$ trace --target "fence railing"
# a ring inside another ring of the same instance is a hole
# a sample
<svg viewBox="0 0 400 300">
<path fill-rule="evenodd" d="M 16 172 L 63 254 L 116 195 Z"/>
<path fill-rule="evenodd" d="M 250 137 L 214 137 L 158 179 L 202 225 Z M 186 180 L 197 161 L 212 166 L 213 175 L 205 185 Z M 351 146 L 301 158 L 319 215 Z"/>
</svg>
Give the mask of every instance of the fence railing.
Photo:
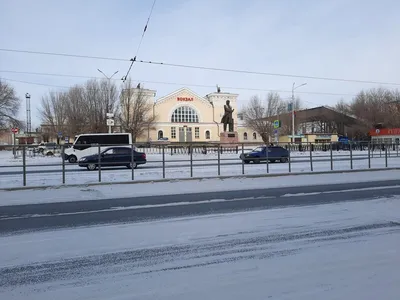
<svg viewBox="0 0 400 300">
<path fill-rule="evenodd" d="M 266 150 L 262 156 L 246 158 L 245 154 L 255 148 L 263 145 L 259 143 L 244 143 L 233 145 L 210 143 L 192 143 L 190 144 L 180 144 L 158 145 L 151 147 L 139 147 L 135 144 L 125 146 L 127 151 L 116 151 L 110 154 L 106 150 L 112 148 L 121 148 L 121 145 L 92 145 L 86 153 L 91 156 L 85 161 L 81 159 L 83 152 L 79 155 L 79 150 L 73 151 L 62 146 L 49 156 L 33 152 L 28 146 L 20 145 L 18 150 L 13 151 L 12 147 L 0 152 L 0 188 L 19 186 L 55 185 L 73 183 L 125 181 L 141 179 L 176 179 L 188 177 L 209 177 L 225 175 L 238 175 L 272 173 L 297 173 L 306 171 L 359 169 L 382 168 L 392 166 L 400 166 L 399 152 L 398 145 L 374 145 L 370 143 L 351 143 L 344 145 L 338 143 L 320 144 L 278 144 L 283 148 L 288 150 L 287 155 L 276 155 Z M 67 152 L 77 156 L 78 160 L 75 164 L 69 162 Z M 126 166 L 129 170 L 119 169 Z M 61 173 L 61 177 L 54 176 Z"/>
</svg>

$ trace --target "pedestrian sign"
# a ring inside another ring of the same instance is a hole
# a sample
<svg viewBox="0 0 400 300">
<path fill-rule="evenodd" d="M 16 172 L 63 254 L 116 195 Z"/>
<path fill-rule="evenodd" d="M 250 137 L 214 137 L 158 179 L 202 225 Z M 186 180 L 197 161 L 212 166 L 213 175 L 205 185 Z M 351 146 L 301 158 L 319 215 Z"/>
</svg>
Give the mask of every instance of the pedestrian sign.
<svg viewBox="0 0 400 300">
<path fill-rule="evenodd" d="M 281 126 L 281 121 L 279 120 L 275 120 L 273 124 L 274 126 L 274 128 L 280 128 Z"/>
</svg>

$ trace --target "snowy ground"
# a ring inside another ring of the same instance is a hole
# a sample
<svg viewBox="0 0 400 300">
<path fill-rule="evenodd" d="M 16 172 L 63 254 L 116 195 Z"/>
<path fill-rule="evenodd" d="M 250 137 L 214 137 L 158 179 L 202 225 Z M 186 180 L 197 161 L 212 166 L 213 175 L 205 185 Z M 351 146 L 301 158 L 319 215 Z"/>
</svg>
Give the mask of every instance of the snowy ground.
<svg viewBox="0 0 400 300">
<path fill-rule="evenodd" d="M 27 233 L 0 237 L 0 299 L 60 300 L 89 299 L 103 300 L 162 299 L 186 300 L 221 299 L 295 299 L 299 300 L 318 299 L 329 299 L 397 300 L 400 294 L 400 258 L 398 251 L 400 244 L 399 216 L 400 200 L 398 196 L 375 200 L 213 215 L 141 223 L 90 227 L 86 228 Z"/>
<path fill-rule="evenodd" d="M 206 155 L 197 154 L 193 156 L 193 167 L 192 172 L 188 155 L 165 155 L 165 179 L 175 179 L 192 177 L 211 177 L 218 176 L 218 165 L 217 154 L 210 153 Z M 27 158 L 27 186 L 62 185 L 62 172 L 61 159 L 57 157 L 47 157 L 38 156 Z M 238 158 L 239 154 L 221 154 L 220 175 L 251 175 L 271 173 L 289 173 L 289 167 L 288 163 L 283 164 L 277 163 L 272 164 L 244 165 L 244 173 L 241 162 Z M 290 171 L 297 173 L 313 171 L 331 171 L 330 153 L 329 152 L 312 152 L 312 164 L 309 152 L 292 152 L 292 161 L 290 165 Z M 0 188 L 23 186 L 22 163 L 21 158 L 14 159 L 10 151 L 0 151 Z M 149 154 L 147 164 L 134 171 L 134 180 L 154 180 L 163 178 L 162 155 L 156 154 Z M 90 172 L 83 168 L 66 163 L 66 171 L 65 180 L 66 184 L 74 184 L 78 183 L 87 184 L 99 181 L 99 171 Z M 101 182 L 107 182 L 132 181 L 132 171 L 123 167 L 121 168 L 104 168 L 101 172 Z M 351 168 L 350 155 L 348 151 L 333 151 L 333 170 L 347 170 Z M 353 169 L 365 169 L 369 167 L 367 151 L 354 151 L 352 156 L 353 160 Z M 371 154 L 371 168 L 384 168 L 386 164 L 385 154 L 379 151 Z M 397 152 L 389 152 L 387 162 L 389 167 L 400 167 L 400 159 Z"/>
</svg>

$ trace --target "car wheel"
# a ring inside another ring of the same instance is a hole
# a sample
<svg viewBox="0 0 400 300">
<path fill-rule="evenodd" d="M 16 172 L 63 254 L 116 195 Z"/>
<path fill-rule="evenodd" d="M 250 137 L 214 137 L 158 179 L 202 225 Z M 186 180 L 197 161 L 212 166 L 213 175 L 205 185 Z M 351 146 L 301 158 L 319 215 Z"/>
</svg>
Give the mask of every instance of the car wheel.
<svg viewBox="0 0 400 300">
<path fill-rule="evenodd" d="M 253 163 L 258 164 L 260 163 L 260 160 L 258 159 L 254 160 L 253 159 Z"/>
<path fill-rule="evenodd" d="M 244 160 L 245 165 L 246 164 L 249 164 L 251 162 L 248 160 Z"/>
<path fill-rule="evenodd" d="M 270 161 L 271 163 L 275 163 L 276 160 L 272 159 Z"/>
<path fill-rule="evenodd" d="M 50 151 L 46 153 L 46 156 L 53 156 L 54 154 L 54 153 Z"/>
<path fill-rule="evenodd" d="M 77 157 L 73 155 L 68 158 L 69 163 L 76 163 L 77 161 Z"/>
<path fill-rule="evenodd" d="M 132 169 L 132 166 L 135 170 L 137 167 L 137 163 L 133 162 L 134 163 L 130 163 L 127 167 L 130 169 Z"/>
<path fill-rule="evenodd" d="M 281 164 L 282 163 L 284 163 L 288 162 L 288 158 L 284 157 L 280 159 Z"/>
<path fill-rule="evenodd" d="M 90 171 L 92 171 L 96 169 L 96 164 L 92 163 L 91 163 L 87 165 L 87 169 Z"/>
</svg>

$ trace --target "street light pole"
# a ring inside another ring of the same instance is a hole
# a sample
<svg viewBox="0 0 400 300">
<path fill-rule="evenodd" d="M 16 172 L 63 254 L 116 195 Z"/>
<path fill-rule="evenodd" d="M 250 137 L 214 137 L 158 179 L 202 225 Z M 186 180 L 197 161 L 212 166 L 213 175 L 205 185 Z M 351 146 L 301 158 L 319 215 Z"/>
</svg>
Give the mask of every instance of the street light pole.
<svg viewBox="0 0 400 300">
<path fill-rule="evenodd" d="M 108 97 L 109 105 L 111 102 L 111 81 L 112 77 L 118 73 L 118 71 L 116 71 L 109 77 L 102 71 L 99 69 L 97 69 L 98 71 L 104 75 L 104 76 L 108 81 Z M 112 130 L 112 126 L 110 125 L 109 125 L 109 132 L 110 134 Z M 110 111 L 109 113 L 111 113 Z"/>
<path fill-rule="evenodd" d="M 295 102 L 294 95 L 294 91 L 298 88 L 307 84 L 308 83 L 304 83 L 296 87 L 295 86 L 295 82 L 293 82 L 292 89 L 292 113 L 291 111 L 292 117 L 292 138 L 291 140 L 293 144 L 295 140 L 294 136 L 295 130 L 295 126 L 294 109 L 294 100 Z"/>
</svg>

